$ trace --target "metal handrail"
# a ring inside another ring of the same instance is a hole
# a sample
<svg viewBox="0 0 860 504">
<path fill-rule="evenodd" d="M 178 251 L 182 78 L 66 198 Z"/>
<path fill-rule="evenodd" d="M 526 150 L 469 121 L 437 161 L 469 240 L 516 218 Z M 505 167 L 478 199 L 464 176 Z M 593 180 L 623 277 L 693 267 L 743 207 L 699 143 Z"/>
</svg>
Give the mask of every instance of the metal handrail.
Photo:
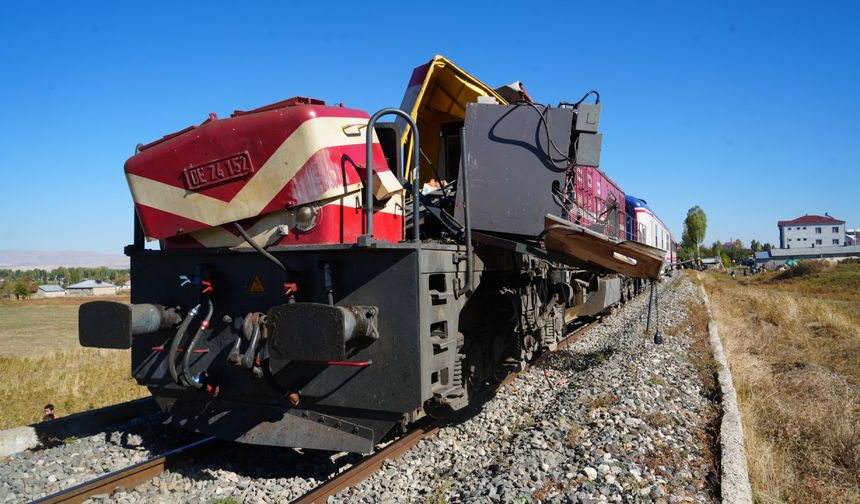
<svg viewBox="0 0 860 504">
<path fill-rule="evenodd" d="M 413 239 L 416 243 L 420 240 L 419 227 L 419 218 L 420 204 L 418 194 L 420 153 L 419 135 L 417 125 L 410 115 L 398 108 L 386 108 L 378 111 L 372 115 L 367 124 L 366 143 L 366 166 L 365 201 L 366 234 L 359 236 L 358 244 L 369 246 L 373 240 L 373 216 L 374 212 L 373 203 L 374 196 L 373 191 L 373 135 L 375 123 L 383 116 L 393 114 L 401 117 L 411 126 L 414 137 L 413 142 L 413 155 L 414 165 L 412 169 L 413 181 L 412 185 L 413 205 Z M 404 168 L 401 160 L 398 164 L 398 181 L 402 184 L 405 178 Z"/>
<path fill-rule="evenodd" d="M 460 163 L 460 189 L 463 193 L 464 219 L 464 227 L 466 251 L 466 280 L 461 288 L 455 292 L 458 298 L 472 289 L 474 271 L 471 221 L 470 214 L 469 186 L 468 177 L 468 171 L 466 159 L 466 153 L 465 128 L 460 128 L 460 146 L 461 150 Z"/>
</svg>

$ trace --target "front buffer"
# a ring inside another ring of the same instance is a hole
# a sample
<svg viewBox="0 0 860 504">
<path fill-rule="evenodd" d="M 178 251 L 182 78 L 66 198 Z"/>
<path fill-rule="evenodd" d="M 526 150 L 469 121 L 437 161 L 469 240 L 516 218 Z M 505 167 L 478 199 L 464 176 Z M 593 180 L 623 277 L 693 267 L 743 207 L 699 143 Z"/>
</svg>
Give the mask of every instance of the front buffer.
<svg viewBox="0 0 860 504">
<path fill-rule="evenodd" d="M 131 347 L 133 377 L 149 388 L 172 425 L 245 443 L 367 453 L 394 425 L 411 417 L 433 393 L 428 379 L 434 346 L 421 335 L 419 308 L 420 273 L 418 256 L 423 252 L 409 244 L 381 244 L 375 248 L 335 245 L 269 250 L 288 267 L 288 275 L 257 252 L 219 250 L 173 251 L 142 251 L 132 256 L 132 309 L 101 305 L 81 308 L 81 343 L 86 346 Z M 148 326 L 132 319 L 135 313 L 148 313 Z M 152 314 L 166 314 L 164 324 Z"/>
</svg>

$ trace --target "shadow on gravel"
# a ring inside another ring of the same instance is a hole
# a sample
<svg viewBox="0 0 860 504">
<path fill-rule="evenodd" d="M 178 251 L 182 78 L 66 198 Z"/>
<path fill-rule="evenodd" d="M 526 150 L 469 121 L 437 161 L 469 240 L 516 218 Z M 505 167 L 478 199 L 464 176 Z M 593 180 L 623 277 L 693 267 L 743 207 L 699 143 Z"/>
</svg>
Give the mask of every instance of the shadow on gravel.
<svg viewBox="0 0 860 504">
<path fill-rule="evenodd" d="M 147 429 L 141 429 L 140 425 L 151 419 L 157 419 L 159 411 L 154 399 L 149 397 L 88 411 L 72 414 L 58 419 L 41 422 L 29 425 L 34 429 L 40 445 L 30 449 L 33 451 L 54 448 L 78 439 L 102 433 L 110 433 L 124 429 L 129 432 L 136 430 L 136 434 L 143 434 Z M 134 437 L 132 443 L 139 438 Z"/>
<path fill-rule="evenodd" d="M 532 367 L 543 368 L 559 371 L 569 371 L 580 372 L 596 366 L 600 366 L 611 358 L 616 352 L 615 347 L 607 347 L 603 349 L 586 353 L 578 353 L 567 350 L 562 350 L 548 353 L 542 356 Z"/>
<path fill-rule="evenodd" d="M 299 450 L 290 448 L 249 445 L 220 440 L 216 440 L 205 450 L 194 457 L 184 461 L 178 467 L 170 467 L 171 473 L 177 473 L 192 481 L 221 481 L 226 484 L 235 484 L 237 481 L 225 481 L 217 472 L 222 470 L 232 472 L 239 478 L 263 478 L 267 479 L 312 478 L 319 480 L 328 478 L 348 464 L 353 464 L 362 458 L 362 454 L 348 453 L 339 454 L 312 450 Z"/>
<path fill-rule="evenodd" d="M 82 428 L 70 429 L 46 429 L 38 432 L 40 445 L 30 451 L 37 452 L 68 446 L 70 451 L 78 450 L 73 445 L 77 440 L 90 437 L 101 438 L 101 442 L 109 446 L 115 446 L 128 450 L 148 452 L 150 456 L 156 456 L 173 449 L 194 442 L 202 437 L 198 434 L 170 428 L 162 424 L 164 416 L 161 412 L 136 418 L 127 422 L 100 428 L 98 433 L 89 426 L 85 426 L 87 430 Z"/>
</svg>

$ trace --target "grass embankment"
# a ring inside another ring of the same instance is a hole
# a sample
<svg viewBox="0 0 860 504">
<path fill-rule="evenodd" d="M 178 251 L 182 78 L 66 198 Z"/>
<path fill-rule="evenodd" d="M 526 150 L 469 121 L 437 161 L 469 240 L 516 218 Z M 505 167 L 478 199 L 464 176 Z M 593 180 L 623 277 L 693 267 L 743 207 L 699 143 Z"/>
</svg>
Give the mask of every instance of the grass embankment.
<svg viewBox="0 0 860 504">
<path fill-rule="evenodd" d="M 41 421 L 43 405 L 53 403 L 61 416 L 145 396 L 148 392 L 130 377 L 130 355 L 128 350 L 105 350 L 80 348 L 77 339 L 77 307 L 92 298 L 57 298 L 0 302 L 0 406 L 0 429 Z M 110 300 L 128 301 L 127 297 L 117 297 Z"/>
<path fill-rule="evenodd" d="M 731 279 L 723 273 L 712 273 L 703 276 L 730 365 L 739 399 L 754 498 L 759 503 L 797 502 L 860 502 L 860 292 L 860 264 L 803 264 L 792 270 Z"/>
</svg>

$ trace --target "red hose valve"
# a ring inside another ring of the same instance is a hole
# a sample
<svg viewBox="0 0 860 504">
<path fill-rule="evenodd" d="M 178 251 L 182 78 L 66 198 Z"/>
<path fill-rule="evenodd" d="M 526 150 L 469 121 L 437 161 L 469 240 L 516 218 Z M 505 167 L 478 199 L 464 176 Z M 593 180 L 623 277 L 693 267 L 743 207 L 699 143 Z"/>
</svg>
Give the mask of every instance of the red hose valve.
<svg viewBox="0 0 860 504">
<path fill-rule="evenodd" d="M 298 288 L 296 283 L 289 283 L 285 282 L 283 285 L 284 291 L 284 296 L 288 296 L 297 292 Z"/>
<path fill-rule="evenodd" d="M 213 288 L 210 281 L 202 281 L 201 283 L 204 287 L 204 288 L 201 293 L 203 294 L 207 294 L 213 292 Z"/>
</svg>

